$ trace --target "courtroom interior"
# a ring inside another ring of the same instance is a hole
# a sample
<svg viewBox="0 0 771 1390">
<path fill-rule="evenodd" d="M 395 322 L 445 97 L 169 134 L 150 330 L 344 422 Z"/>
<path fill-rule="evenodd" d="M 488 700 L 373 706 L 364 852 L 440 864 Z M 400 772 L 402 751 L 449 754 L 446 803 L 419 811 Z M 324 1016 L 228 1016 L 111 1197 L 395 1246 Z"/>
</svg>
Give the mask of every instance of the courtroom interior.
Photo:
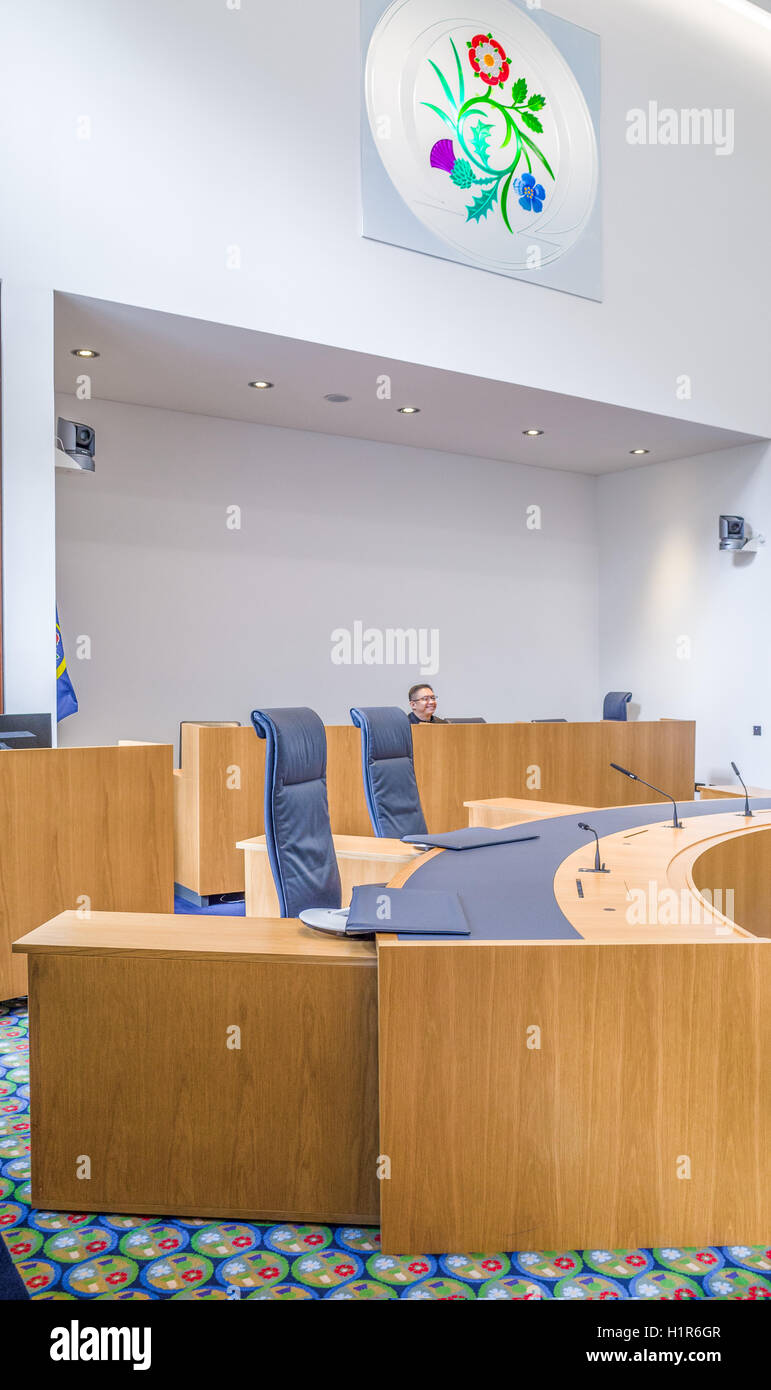
<svg viewBox="0 0 771 1390">
<path fill-rule="evenodd" d="M 48 33 L 20 9 L 0 29 L 37 66 L 10 73 L 1 103 L 37 112 L 0 151 L 0 179 L 10 195 L 0 219 L 0 484 L 0 1300 L 547 1300 L 628 1302 L 770 1300 L 769 972 L 771 968 L 771 670 L 768 643 L 771 490 L 767 257 L 760 232 L 771 214 L 767 153 L 771 6 L 736 0 L 554 0 L 469 0 L 462 23 L 441 0 L 366 0 L 330 12 L 301 0 L 282 6 L 147 0 L 105 7 L 43 0 Z M 725 101 L 696 138 L 655 138 L 653 106 L 698 110 Z M 62 83 L 78 56 L 89 63 L 88 92 Z M 280 40 L 297 49 L 292 73 L 276 60 Z M 184 21 L 186 67 L 169 66 Z"/>
</svg>

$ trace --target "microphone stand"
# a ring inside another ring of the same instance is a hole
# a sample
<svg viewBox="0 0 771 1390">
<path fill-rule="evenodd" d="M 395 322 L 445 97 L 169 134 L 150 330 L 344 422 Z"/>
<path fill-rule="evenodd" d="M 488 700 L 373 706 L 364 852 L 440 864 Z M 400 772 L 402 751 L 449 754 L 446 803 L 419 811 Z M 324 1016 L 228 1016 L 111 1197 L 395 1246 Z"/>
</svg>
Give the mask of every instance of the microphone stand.
<svg viewBox="0 0 771 1390">
<path fill-rule="evenodd" d="M 655 791 L 670 800 L 673 806 L 673 819 L 672 828 L 683 828 L 683 823 L 678 820 L 677 815 L 677 805 L 674 798 L 662 789 L 656 787 L 632 772 L 612 762 L 611 761 L 610 766 L 631 780 L 637 781 Z"/>
<path fill-rule="evenodd" d="M 734 813 L 745 818 L 753 818 L 753 813 L 749 804 L 748 790 L 735 763 L 732 761 L 731 766 L 735 774 L 741 783 L 745 793 L 745 808 L 743 813 Z"/>
<path fill-rule="evenodd" d="M 578 822 L 578 828 L 591 833 L 595 836 L 596 843 L 595 862 L 594 868 L 580 868 L 579 873 L 608 873 L 611 871 L 603 864 L 601 864 L 600 854 L 599 839 L 598 833 L 588 824 Z"/>
</svg>

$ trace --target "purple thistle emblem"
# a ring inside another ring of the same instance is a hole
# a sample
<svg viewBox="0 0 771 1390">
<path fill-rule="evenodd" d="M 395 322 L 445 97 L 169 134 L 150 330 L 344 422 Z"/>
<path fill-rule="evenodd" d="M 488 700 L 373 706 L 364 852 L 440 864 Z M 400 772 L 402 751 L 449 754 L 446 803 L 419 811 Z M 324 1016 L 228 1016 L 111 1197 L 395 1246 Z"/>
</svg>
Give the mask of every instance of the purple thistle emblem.
<svg viewBox="0 0 771 1390">
<path fill-rule="evenodd" d="M 453 148 L 453 142 L 449 139 L 443 139 L 436 142 L 431 149 L 430 162 L 431 167 L 443 170 L 451 174 L 457 160 Z"/>
</svg>

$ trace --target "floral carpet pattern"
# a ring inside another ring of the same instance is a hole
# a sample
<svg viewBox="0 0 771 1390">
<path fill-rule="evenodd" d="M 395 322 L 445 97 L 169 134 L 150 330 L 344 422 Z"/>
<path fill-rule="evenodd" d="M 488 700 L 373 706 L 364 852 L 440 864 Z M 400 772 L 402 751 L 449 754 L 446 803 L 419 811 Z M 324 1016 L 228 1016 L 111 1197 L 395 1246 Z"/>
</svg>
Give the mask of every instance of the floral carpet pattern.
<svg viewBox="0 0 771 1390">
<path fill-rule="evenodd" d="M 180 1217 L 40 1211 L 31 1207 L 27 1001 L 0 1002 L 0 1231 L 31 1298 L 64 1300 L 229 1299 L 275 1300 L 472 1299 L 505 1300 L 566 1299 L 614 1300 L 771 1299 L 771 1249 L 744 1245 L 695 1249 L 605 1250 L 389 1256 L 381 1253 L 377 1228 L 196 1220 Z"/>
</svg>

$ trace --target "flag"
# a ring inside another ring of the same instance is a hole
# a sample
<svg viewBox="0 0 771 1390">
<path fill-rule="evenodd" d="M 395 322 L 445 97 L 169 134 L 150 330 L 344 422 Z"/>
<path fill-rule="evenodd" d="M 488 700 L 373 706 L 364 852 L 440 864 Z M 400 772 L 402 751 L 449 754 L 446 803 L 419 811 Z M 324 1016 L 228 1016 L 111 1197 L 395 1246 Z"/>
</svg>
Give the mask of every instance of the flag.
<svg viewBox="0 0 771 1390">
<path fill-rule="evenodd" d="M 57 721 L 60 721 L 69 715 L 78 711 L 78 701 L 68 672 L 61 631 L 57 609 L 56 618 L 56 668 L 57 690 Z"/>
</svg>

